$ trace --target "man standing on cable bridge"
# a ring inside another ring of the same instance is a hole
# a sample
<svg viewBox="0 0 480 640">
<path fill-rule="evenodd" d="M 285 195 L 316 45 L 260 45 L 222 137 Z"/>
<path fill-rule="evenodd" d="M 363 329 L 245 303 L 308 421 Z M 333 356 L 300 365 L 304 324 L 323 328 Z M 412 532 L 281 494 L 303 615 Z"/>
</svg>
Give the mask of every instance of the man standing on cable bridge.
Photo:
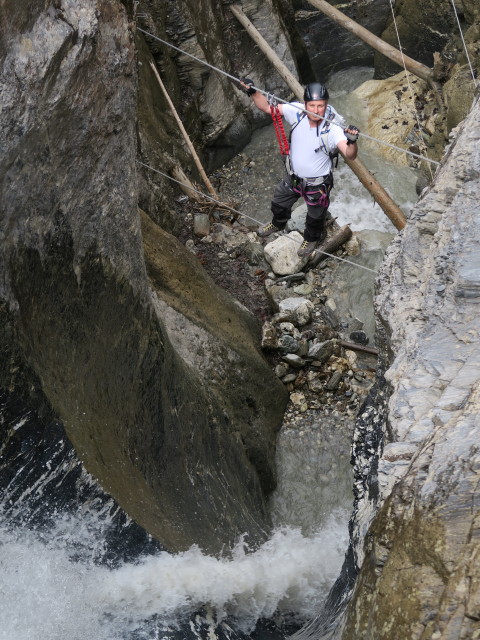
<svg viewBox="0 0 480 640">
<path fill-rule="evenodd" d="M 302 196 L 307 204 L 307 213 L 303 241 L 298 251 L 298 255 L 304 257 L 309 256 L 326 236 L 326 221 L 329 202 L 329 194 L 333 186 L 332 164 L 332 156 L 338 149 L 347 159 L 354 160 L 357 155 L 357 142 L 359 129 L 351 124 L 344 130 L 344 119 L 328 104 L 329 92 L 323 83 L 315 82 L 307 85 L 304 92 L 304 105 L 299 102 L 278 105 L 279 112 L 291 126 L 290 139 L 290 152 L 286 159 L 287 176 L 277 185 L 272 199 L 271 208 L 273 215 L 272 222 L 258 227 L 257 236 L 265 237 L 284 229 L 291 216 L 292 205 Z M 246 77 L 241 83 L 247 94 L 251 96 L 256 107 L 267 113 L 271 113 L 270 104 L 266 97 L 252 87 L 253 82 Z"/>
</svg>

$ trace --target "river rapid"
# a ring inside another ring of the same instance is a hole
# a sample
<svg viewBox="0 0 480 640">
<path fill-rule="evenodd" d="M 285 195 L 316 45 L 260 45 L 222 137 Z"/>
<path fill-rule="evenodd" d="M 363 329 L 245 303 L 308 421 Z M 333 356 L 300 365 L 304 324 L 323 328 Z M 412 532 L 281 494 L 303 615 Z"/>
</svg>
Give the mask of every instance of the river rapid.
<svg viewBox="0 0 480 640">
<path fill-rule="evenodd" d="M 79 640 L 166 639 L 172 637 L 179 622 L 202 608 L 207 620 L 233 619 L 239 630 L 248 634 L 260 618 L 294 613 L 300 622 L 312 619 L 340 571 L 348 540 L 347 524 L 352 501 L 349 452 L 352 424 L 336 424 L 335 417 L 285 430 L 280 434 L 278 448 L 279 486 L 270 503 L 276 531 L 264 546 L 250 552 L 241 539 L 232 554 L 221 558 L 209 557 L 196 547 L 179 554 L 158 553 L 111 569 L 97 562 L 105 545 L 106 516 L 78 511 L 74 516 L 59 515 L 54 526 L 47 531 L 12 524 L 0 517 L 0 588 L 2 603 L 0 610 L 0 640 Z M 241 156 L 243 168 L 223 182 L 224 194 L 239 201 L 243 213 L 259 223 L 270 219 L 269 204 L 273 185 L 282 173 L 281 161 L 275 151 L 276 142 L 271 126 L 258 131 Z M 350 223 L 352 230 L 360 233 L 365 250 L 355 260 L 376 269 L 395 229 L 346 166 L 336 169 L 331 211 L 340 225 Z M 386 164 L 380 157 L 361 157 L 407 214 L 416 199 L 414 171 Z M 353 265 L 343 265 L 335 273 L 357 315 L 363 317 L 370 334 L 373 276 L 361 274 Z M 362 110 L 350 90 L 371 76 L 370 68 L 340 73 L 330 80 L 331 102 L 343 116 L 362 127 Z M 231 171 L 226 167 L 217 172 L 217 178 Z"/>
</svg>

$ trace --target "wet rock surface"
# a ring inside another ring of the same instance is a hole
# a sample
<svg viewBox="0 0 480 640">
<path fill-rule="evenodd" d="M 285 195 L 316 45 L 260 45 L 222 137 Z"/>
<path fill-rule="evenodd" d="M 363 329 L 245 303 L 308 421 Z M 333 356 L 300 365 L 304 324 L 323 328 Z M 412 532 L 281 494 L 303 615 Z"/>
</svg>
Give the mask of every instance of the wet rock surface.
<svg viewBox="0 0 480 640">
<path fill-rule="evenodd" d="M 333 434 L 342 433 L 341 454 L 348 453 L 353 418 L 373 379 L 374 359 L 341 343 L 357 340 L 362 329 L 340 306 L 331 278 L 336 271 L 333 261 L 305 271 L 304 283 L 277 277 L 263 259 L 263 246 L 248 229 L 214 210 L 195 227 L 193 215 L 206 215 L 177 202 L 181 221 L 169 216 L 173 190 L 168 180 L 140 179 L 140 203 L 155 221 L 176 232 L 181 225 L 184 243 L 198 258 L 189 257 L 147 219 L 141 234 L 137 205 L 136 142 L 142 159 L 163 170 L 188 162 L 152 77 L 143 75 L 138 141 L 135 129 L 135 56 L 131 16 L 121 4 L 104 1 L 78 5 L 48 2 L 37 25 L 30 3 L 16 2 L 7 36 L 19 48 L 5 59 L 7 92 L 2 117 L 6 146 L 2 186 L 6 251 L 2 253 L 2 384 L 19 392 L 27 403 L 64 418 L 68 433 L 87 464 L 135 518 L 176 550 L 201 540 L 215 552 L 250 525 L 262 539 L 268 528 L 263 492 L 273 489 L 273 433 L 289 393 L 283 431 L 322 445 Z M 375 527 L 376 541 L 364 551 L 374 570 L 361 577 L 359 596 L 349 622 L 367 638 L 389 634 L 398 609 L 414 613 L 394 627 L 403 637 L 449 637 L 460 627 L 465 638 L 473 636 L 479 617 L 475 555 L 478 525 L 473 494 L 477 482 L 476 417 L 478 413 L 475 352 L 478 249 L 468 232 L 476 228 L 478 121 L 474 121 L 443 188 L 415 213 L 413 231 L 405 234 L 413 254 L 396 269 L 398 241 L 392 251 L 392 294 L 398 313 L 399 332 L 384 300 L 382 319 L 400 356 L 387 375 L 395 391 L 391 423 L 396 430 L 379 463 L 382 442 L 377 429 L 384 417 L 367 409 L 361 414 L 365 430 L 358 429 L 356 491 L 372 505 L 380 490 L 385 503 Z M 211 445 L 210 425 L 227 427 L 222 394 L 223 372 L 232 373 L 217 352 L 207 354 L 208 375 L 198 354 L 172 350 L 173 337 L 160 322 L 161 310 L 173 326 L 183 303 L 186 329 L 192 339 L 222 318 L 221 337 L 231 332 L 229 313 L 250 329 L 237 331 L 221 355 L 251 351 L 242 375 L 254 393 L 236 404 L 235 390 L 230 396 L 250 442 L 270 417 L 265 447 L 239 445 L 235 423 L 230 446 L 221 437 L 210 461 L 199 461 L 215 475 L 220 462 L 234 485 L 245 487 L 245 475 L 252 480 L 239 522 L 223 521 L 225 504 L 238 503 L 239 494 L 225 496 L 225 475 L 207 498 L 201 478 L 181 477 L 168 464 L 178 455 L 178 424 L 186 429 L 179 437 L 193 467 L 203 446 L 191 446 L 191 432 L 203 423 Z M 178 102 L 190 106 L 182 115 L 196 127 L 211 167 L 233 154 L 266 118 L 250 113 L 249 100 L 232 88 L 184 59 L 171 58 L 150 42 L 138 60 L 146 70 L 152 51 Z M 193 28 L 172 3 L 149 3 L 161 36 L 170 7 L 168 36 L 182 33 L 179 43 L 224 68 L 231 63 L 223 48 L 215 46 L 224 34 L 210 11 L 195 10 Z M 225 184 L 224 196 L 247 201 L 268 212 L 273 174 L 280 179 L 282 168 L 272 170 L 269 160 L 240 158 L 241 172 L 216 176 Z M 261 84 L 279 93 L 284 87 L 242 32 L 250 58 L 236 57 L 237 72 L 254 67 Z M 378 581 L 380 591 L 394 591 L 400 573 L 403 600 L 392 614 L 380 596 L 371 617 L 371 586 Z M 293 295 L 312 304 L 307 322 L 281 316 L 280 301 Z M 270 323 L 265 368 L 251 330 L 254 316 Z M 241 178 L 256 167 L 265 180 L 264 199 Z M 199 263 L 252 314 L 234 303 L 197 272 Z M 269 27 L 269 5 L 257 1 L 248 6 Z M 457 355 L 445 363 L 438 357 L 441 346 Z M 188 304 L 197 296 L 208 299 L 201 311 Z M 205 514 L 200 533 L 195 491 Z M 252 379 L 250 366 L 259 368 L 262 387 Z M 428 314 L 440 320 L 433 331 L 427 324 Z M 416 331 L 432 349 L 419 349 Z M 371 514 L 359 510 L 366 528 Z M 441 612 L 439 625 L 433 617 L 437 604 Z M 203 43 L 191 33 L 209 34 Z M 444 216 L 446 202 L 455 217 Z M 391 477 L 402 481 L 392 491 Z M 427 611 L 417 626 L 417 611 Z M 227 19 L 227 34 L 236 30 Z M 418 286 L 430 278 L 434 286 Z M 159 121 L 166 121 L 155 139 Z M 196 89 L 201 97 L 189 102 Z M 37 375 L 24 375 L 29 366 Z M 234 457 L 225 461 L 226 448 Z"/>
<path fill-rule="evenodd" d="M 391 13 L 388 17 L 387 26 L 381 35 L 382 39 L 398 49 L 399 38 L 405 54 L 429 67 L 433 67 L 433 52 L 441 52 L 456 30 L 455 17 L 451 2 L 447 0 L 424 0 L 421 4 L 411 0 L 399 0 L 395 5 L 395 12 L 396 24 L 393 20 Z M 398 66 L 384 56 L 377 52 L 375 56 L 376 78 L 383 78 L 398 71 Z"/>
<path fill-rule="evenodd" d="M 373 50 L 361 40 L 319 11 L 310 2 L 302 1 L 293 3 L 295 7 L 295 18 L 297 27 L 309 51 L 315 78 L 323 82 L 330 72 L 358 65 L 371 65 L 373 61 Z M 389 13 L 389 6 L 380 0 L 370 0 L 360 3 L 350 0 L 346 2 L 340 2 L 334 0 L 331 4 L 343 13 L 360 24 L 379 37 L 385 26 Z"/>
<path fill-rule="evenodd" d="M 261 355 L 259 323 L 199 269 L 198 261 L 173 237 L 159 227 L 156 205 L 151 218 L 138 213 L 138 200 L 148 191 L 153 202 L 159 186 L 137 190 L 137 141 L 144 152 L 144 110 L 139 110 L 139 132 L 136 128 L 137 66 L 132 7 L 112 0 L 90 0 L 82 4 L 46 2 L 34 8 L 22 1 L 6 11 L 10 27 L 1 43 L 6 53 L 2 66 L 3 106 L 0 116 L 3 136 L 0 189 L 4 214 L 1 220 L 1 334 L 0 385 L 34 408 L 38 404 L 65 426 L 65 431 L 86 469 L 132 518 L 171 551 L 186 549 L 195 543 L 214 554 L 247 531 L 260 540 L 268 535 L 270 524 L 265 497 L 275 486 L 275 437 L 288 395 Z M 172 147 L 163 155 L 164 128 L 148 153 L 172 161 Z M 198 340 L 199 351 L 185 349 L 175 326 L 183 327 L 185 339 Z M 162 112 L 152 95 L 149 114 Z M 229 511 L 224 506 L 233 503 L 238 507 Z"/>
<path fill-rule="evenodd" d="M 480 124 L 480 105 L 477 101 L 446 155 L 432 188 L 419 201 L 403 234 L 397 237 L 388 250 L 380 278 L 376 306 L 385 334 L 379 333 L 381 361 L 387 365 L 385 376 L 389 390 L 388 410 L 376 411 L 373 404 L 361 430 L 356 431 L 364 454 L 357 456 L 358 501 L 354 524 L 357 540 L 357 560 L 361 568 L 356 591 L 348 612 L 343 639 L 372 638 L 473 638 L 478 634 L 479 566 L 475 559 L 479 550 L 478 497 L 480 462 L 478 446 L 479 332 L 479 230 L 476 203 L 480 187 L 480 166 L 478 147 Z M 378 482 L 371 483 L 372 470 L 378 474 Z M 391 349 L 395 355 L 390 362 L 388 356 Z M 388 600 L 381 596 L 388 591 Z"/>
</svg>

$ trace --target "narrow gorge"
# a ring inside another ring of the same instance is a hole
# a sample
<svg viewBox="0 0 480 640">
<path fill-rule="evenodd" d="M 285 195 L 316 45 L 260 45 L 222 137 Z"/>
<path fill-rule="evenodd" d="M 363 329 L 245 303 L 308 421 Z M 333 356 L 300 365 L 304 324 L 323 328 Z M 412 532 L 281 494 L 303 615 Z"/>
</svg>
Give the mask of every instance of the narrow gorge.
<svg viewBox="0 0 480 640">
<path fill-rule="evenodd" d="M 365 112 L 360 152 L 367 162 L 378 137 L 398 150 L 381 149 L 382 163 L 415 176 L 418 197 L 401 232 L 394 229 L 375 277 L 373 341 L 378 360 L 368 395 L 350 419 L 352 464 L 352 510 L 344 563 L 335 582 L 328 556 L 336 528 L 309 538 L 292 529 L 275 527 L 271 504 L 279 477 L 277 444 L 292 406 L 293 380 L 281 380 L 272 350 L 264 349 L 265 324 L 276 311 L 269 306 L 268 276 L 238 252 L 238 275 L 215 242 L 196 251 L 191 229 L 198 207 L 178 182 L 202 183 L 151 65 L 158 71 L 214 185 L 235 187 L 225 168 L 269 122 L 231 78 L 252 77 L 256 85 L 287 100 L 293 97 L 288 86 L 236 19 L 229 0 L 44 0 L 34 5 L 20 0 L 0 6 L 2 66 L 1 82 L 0 369 L 0 530 L 3 572 L 0 640 L 117 640 L 211 638 L 267 640 L 288 637 L 339 640 L 467 639 L 480 637 L 478 451 L 480 235 L 477 204 L 480 190 L 480 109 L 477 74 L 480 67 L 480 10 L 475 0 L 409 0 L 330 3 L 389 43 L 434 70 L 432 83 L 410 76 L 304 0 L 243 0 L 241 8 L 299 82 L 333 81 L 336 73 L 373 71 L 352 93 Z M 256 225 L 203 205 L 213 223 L 248 236 Z M 268 214 L 266 194 L 247 193 L 248 206 L 255 219 Z M 321 601 L 302 570 L 333 588 Z M 321 266 L 309 282 L 332 288 L 328 267 Z M 263 163 L 250 162 L 240 171 L 262 171 L 275 161 L 266 155 Z M 290 567 L 289 584 L 283 585 L 280 564 Z M 313 544 L 310 556 L 294 552 Z"/>
</svg>

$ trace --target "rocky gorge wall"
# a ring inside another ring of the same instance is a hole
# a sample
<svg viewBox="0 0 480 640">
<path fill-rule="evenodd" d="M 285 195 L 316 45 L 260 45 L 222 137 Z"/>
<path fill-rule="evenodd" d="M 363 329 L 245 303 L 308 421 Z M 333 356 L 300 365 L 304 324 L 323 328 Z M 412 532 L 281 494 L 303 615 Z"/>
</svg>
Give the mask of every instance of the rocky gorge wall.
<svg viewBox="0 0 480 640">
<path fill-rule="evenodd" d="M 480 474 L 478 427 L 480 368 L 478 300 L 480 294 L 479 227 L 477 202 L 480 190 L 480 103 L 478 99 L 466 120 L 456 133 L 433 183 L 414 208 L 404 231 L 390 245 L 377 281 L 376 307 L 378 322 L 378 342 L 383 356 L 379 376 L 383 401 L 377 391 L 359 417 L 354 443 L 357 500 L 352 533 L 360 570 L 341 639 L 474 638 L 479 634 L 480 604 L 478 555 L 480 540 L 478 489 Z"/>
<path fill-rule="evenodd" d="M 33 8 L 26 1 L 2 9 L 2 64 L 1 245 L 1 386 L 8 398 L 2 406 L 22 405 L 22 415 L 35 411 L 48 439 L 51 421 L 61 424 L 86 469 L 132 518 L 170 550 L 185 549 L 196 543 L 210 552 L 218 551 L 247 531 L 255 541 L 263 538 L 270 527 L 264 500 L 275 485 L 275 432 L 280 425 L 286 394 L 261 355 L 259 327 L 253 317 L 210 280 L 189 251 L 138 210 L 136 109 L 138 92 L 133 7 L 113 0 L 74 3 L 46 1 Z M 10 418 L 2 423 L 2 452 L 15 451 L 17 462 L 33 441 L 27 437 L 22 443 L 21 415 L 16 425 Z M 2 471 L 9 478 L 8 461 L 2 457 Z"/>
<path fill-rule="evenodd" d="M 79 4 L 46 0 L 34 9 L 24 1 L 2 10 L 3 86 L 1 180 L 1 385 L 11 400 L 21 398 L 25 415 L 35 411 L 44 425 L 43 438 L 49 438 L 48 424 L 61 424 L 89 472 L 135 520 L 173 551 L 196 543 L 214 553 L 246 530 L 258 541 L 269 527 L 264 500 L 275 484 L 274 443 L 287 395 L 260 355 L 258 328 L 251 316 L 210 281 L 193 257 L 167 232 L 179 230 L 173 203 L 176 192 L 168 180 L 136 165 L 136 157 L 167 173 L 177 164 L 196 177 L 148 63 L 154 58 L 196 143 L 211 166 L 235 152 L 264 121 L 231 83 L 178 54 L 169 54 L 151 37 L 139 37 L 134 28 L 132 4 L 101 0 Z M 360 466 L 382 442 L 380 436 L 358 440 L 357 493 L 366 503 L 359 506 L 358 559 L 366 558 L 347 620 L 346 637 L 384 637 L 390 614 L 406 637 L 429 633 L 438 620 L 439 631 L 450 613 L 433 614 L 437 605 L 457 613 L 450 619 L 468 634 L 477 620 L 475 575 L 467 566 L 466 554 L 476 534 L 475 502 L 467 509 L 468 490 L 457 499 L 456 485 L 445 483 L 445 502 L 419 484 L 426 472 L 437 482 L 447 474 L 439 460 L 453 429 L 470 424 L 476 394 L 464 394 L 472 379 L 474 320 L 468 319 L 476 297 L 475 265 L 463 263 L 459 246 L 473 262 L 465 220 L 475 229 L 472 206 L 477 192 L 477 110 L 445 161 L 440 185 L 426 194 L 406 231 L 391 247 L 384 278 L 392 297 L 378 302 L 384 334 L 384 363 L 393 393 L 386 429 L 390 445 L 380 463 L 382 485 L 376 485 L 377 460 L 367 479 Z M 152 2 L 141 5 L 139 24 L 236 75 L 252 74 L 260 85 L 285 95 L 285 87 L 230 15 L 227 2 Z M 272 36 L 272 44 L 293 71 L 304 51 L 277 13 L 276 3 L 253 1 L 244 4 L 245 11 Z M 416 333 L 425 332 L 425 345 L 442 343 L 431 322 L 450 338 L 458 334 L 454 320 L 466 327 L 449 347 L 458 352 L 459 375 L 432 354 L 425 354 L 426 372 L 409 371 L 420 351 Z M 30 441 L 12 420 L 2 422 L 3 449 L 25 450 Z M 460 485 L 472 483 L 471 464 L 459 449 L 449 468 Z M 399 597 L 411 598 L 392 611 L 382 594 L 409 573 Z M 382 508 L 364 552 L 359 550 L 379 497 Z M 445 404 L 426 407 L 430 386 L 444 395 Z M 401 478 L 407 462 L 412 471 L 391 495 L 390 479 Z M 461 520 L 444 518 L 445 505 L 455 504 Z M 448 546 L 457 524 L 466 544 Z M 447 398 L 457 393 L 457 384 L 464 395 L 459 408 Z M 405 415 L 414 425 L 412 438 L 400 419 Z M 422 609 L 424 575 L 433 577 L 424 590 L 428 608 Z M 442 303 L 442 313 L 423 303 L 432 299 Z M 363 427 L 372 433 L 366 414 Z M 402 257 L 400 246 L 413 251 Z"/>
</svg>

